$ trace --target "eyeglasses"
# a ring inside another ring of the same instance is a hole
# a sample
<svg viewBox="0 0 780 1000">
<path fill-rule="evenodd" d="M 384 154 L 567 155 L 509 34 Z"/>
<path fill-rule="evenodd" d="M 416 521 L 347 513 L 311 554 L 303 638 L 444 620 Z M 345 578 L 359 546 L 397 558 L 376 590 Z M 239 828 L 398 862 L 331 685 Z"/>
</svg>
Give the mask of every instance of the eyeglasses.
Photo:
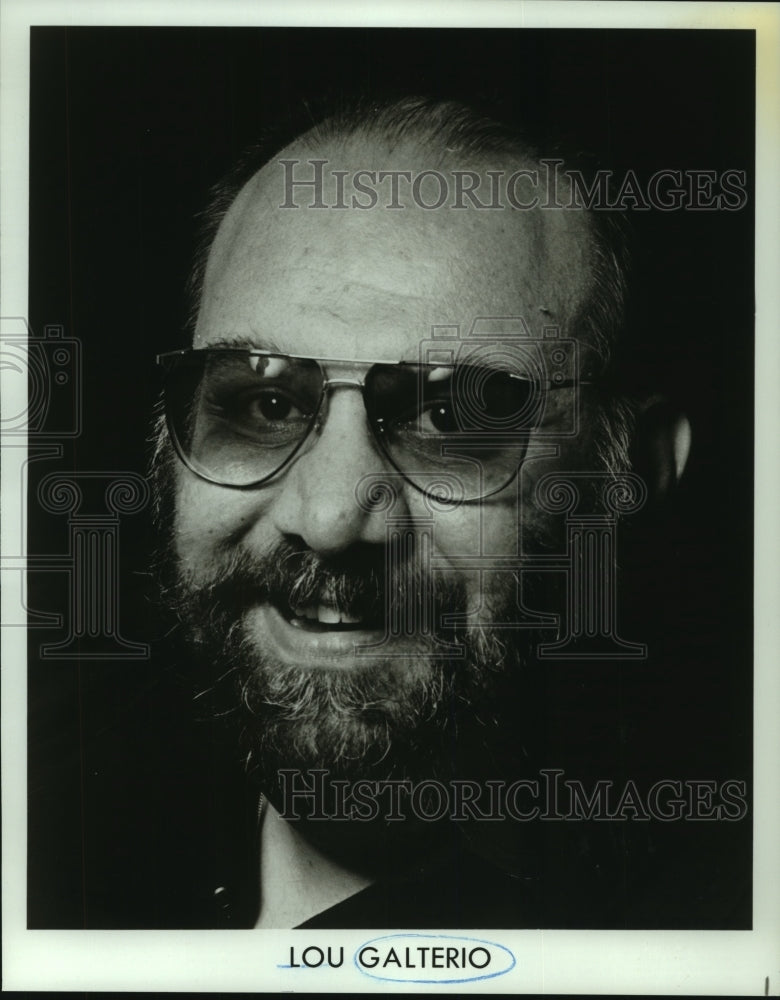
<svg viewBox="0 0 780 1000">
<path fill-rule="evenodd" d="M 281 473 L 325 422 L 329 392 L 339 389 L 359 389 L 362 394 L 368 425 L 382 454 L 402 477 L 420 491 L 441 500 L 441 475 L 458 483 L 458 501 L 481 499 L 501 491 L 513 481 L 526 454 L 532 431 L 540 426 L 548 390 L 574 386 L 573 379 L 544 379 L 542 370 L 520 354 L 494 368 L 481 363 L 433 364 L 404 362 L 394 363 L 300 356 L 245 348 L 209 348 L 169 352 L 156 357 L 165 374 L 164 397 L 167 426 L 178 456 L 191 471 L 208 482 L 237 489 L 256 488 Z M 340 372 L 363 377 L 334 377 Z"/>
</svg>

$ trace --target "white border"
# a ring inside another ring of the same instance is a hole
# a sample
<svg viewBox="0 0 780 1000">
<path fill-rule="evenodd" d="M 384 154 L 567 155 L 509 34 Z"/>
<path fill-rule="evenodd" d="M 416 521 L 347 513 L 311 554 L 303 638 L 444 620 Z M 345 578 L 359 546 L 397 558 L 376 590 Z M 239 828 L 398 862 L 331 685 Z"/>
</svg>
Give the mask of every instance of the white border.
<svg viewBox="0 0 780 1000">
<path fill-rule="evenodd" d="M 754 901 L 753 932 L 532 931 L 491 932 L 491 939 L 507 944 L 518 958 L 512 973 L 489 982 L 460 985 L 460 992 L 763 994 L 769 976 L 769 995 L 780 995 L 780 800 L 778 789 L 780 697 L 780 535 L 777 512 L 780 495 L 780 281 L 780 132 L 776 110 L 780 107 L 780 4 L 533 2 L 494 0 L 447 2 L 300 3 L 227 0 L 63 2 L 59 0 L 4 0 L 0 16 L 0 130 L 1 317 L 27 315 L 27 222 L 29 31 L 30 25 L 240 25 L 708 28 L 755 28 L 757 32 L 757 289 L 755 599 L 756 639 Z M 310 990 L 334 992 L 387 991 L 345 964 L 340 975 L 278 969 L 289 957 L 289 945 L 327 941 L 345 946 L 346 957 L 365 940 L 365 932 L 294 932 L 269 931 L 150 932 L 26 931 L 25 926 L 26 814 L 24 629 L 2 629 L 3 887 L 3 961 L 5 989 L 207 991 Z M 3 550 L 14 550 L 13 530 L 21 521 L 18 485 L 3 481 Z M 19 400 L 5 395 L 6 412 L 20 412 Z"/>
</svg>

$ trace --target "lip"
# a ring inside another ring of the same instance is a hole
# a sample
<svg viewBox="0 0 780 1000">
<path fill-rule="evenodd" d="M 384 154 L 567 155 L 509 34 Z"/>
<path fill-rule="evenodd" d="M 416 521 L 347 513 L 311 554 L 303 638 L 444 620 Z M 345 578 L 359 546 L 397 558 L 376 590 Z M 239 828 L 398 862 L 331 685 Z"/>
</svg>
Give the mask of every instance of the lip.
<svg viewBox="0 0 780 1000">
<path fill-rule="evenodd" d="M 247 627 L 254 633 L 257 642 L 288 664 L 312 667 L 348 667 L 357 663 L 366 664 L 370 662 L 371 654 L 358 655 L 355 647 L 376 645 L 381 642 L 384 632 L 378 629 L 336 629 L 320 632 L 313 632 L 298 628 L 290 624 L 277 608 L 267 603 L 257 605 L 248 612 Z M 402 646 L 407 644 L 406 640 L 392 638 L 388 640 L 400 652 Z M 383 643 L 380 649 L 386 653 L 387 647 Z"/>
</svg>

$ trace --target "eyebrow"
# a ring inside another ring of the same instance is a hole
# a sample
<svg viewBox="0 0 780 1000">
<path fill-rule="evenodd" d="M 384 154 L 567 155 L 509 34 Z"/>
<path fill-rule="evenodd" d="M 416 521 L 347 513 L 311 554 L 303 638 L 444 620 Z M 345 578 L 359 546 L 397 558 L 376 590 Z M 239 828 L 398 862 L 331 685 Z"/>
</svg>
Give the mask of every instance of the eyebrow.
<svg viewBox="0 0 780 1000">
<path fill-rule="evenodd" d="M 242 336 L 221 337 L 204 345 L 205 349 L 231 349 L 264 351 L 281 354 L 289 354 L 290 352 L 284 350 L 270 338 L 265 338 Z"/>
</svg>

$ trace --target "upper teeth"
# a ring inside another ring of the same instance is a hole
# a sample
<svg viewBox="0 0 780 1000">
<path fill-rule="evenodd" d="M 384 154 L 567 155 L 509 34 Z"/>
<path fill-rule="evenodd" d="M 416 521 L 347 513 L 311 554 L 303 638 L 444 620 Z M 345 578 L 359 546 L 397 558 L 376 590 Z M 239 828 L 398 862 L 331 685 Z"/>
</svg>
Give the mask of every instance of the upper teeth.
<svg viewBox="0 0 780 1000">
<path fill-rule="evenodd" d="M 353 624 L 359 623 L 361 619 L 350 615 L 331 605 L 319 604 L 317 605 L 300 606 L 293 609 L 296 617 L 314 620 L 327 624 L 336 624 L 340 623 Z"/>
</svg>

